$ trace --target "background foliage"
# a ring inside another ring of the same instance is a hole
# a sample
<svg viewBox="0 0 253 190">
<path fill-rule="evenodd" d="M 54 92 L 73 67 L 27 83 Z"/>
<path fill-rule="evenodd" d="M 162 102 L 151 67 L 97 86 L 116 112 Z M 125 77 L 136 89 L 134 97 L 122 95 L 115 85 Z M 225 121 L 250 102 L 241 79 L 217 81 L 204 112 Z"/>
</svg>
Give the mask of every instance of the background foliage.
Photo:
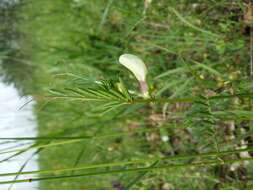
<svg viewBox="0 0 253 190">
<path fill-rule="evenodd" d="M 223 151 L 234 150 L 238 148 L 252 148 L 252 78 L 250 74 L 250 26 L 245 20 L 248 2 L 240 0 L 229 1 L 221 0 L 192 1 L 186 0 L 155 0 L 151 1 L 121 0 L 54 0 L 27 0 L 20 4 L 18 29 L 24 36 L 20 38 L 21 54 L 30 69 L 22 78 L 28 75 L 31 80 L 24 80 L 25 93 L 33 94 L 37 102 L 36 111 L 39 124 L 39 135 L 48 139 L 38 139 L 36 146 L 44 145 L 39 154 L 40 169 L 50 169 L 73 168 L 83 165 L 121 162 L 121 166 L 92 169 L 85 171 L 102 173 L 99 175 L 61 180 L 45 180 L 40 183 L 41 189 L 147 189 L 252 189 L 252 163 L 241 162 L 238 167 L 234 164 L 216 165 L 205 163 L 210 161 L 229 160 L 244 158 L 241 154 L 233 151 L 228 155 L 218 154 Z M 153 96 L 157 98 L 171 98 L 175 99 L 197 97 L 193 102 L 167 101 L 144 102 L 116 107 L 98 102 L 88 102 L 70 97 L 70 91 L 82 94 L 89 88 L 97 90 L 99 86 L 93 81 L 100 80 L 112 81 L 114 85 L 120 76 L 127 89 L 134 90 L 138 88 L 137 83 L 132 75 L 118 64 L 118 57 L 123 53 L 134 53 L 145 61 L 149 69 L 148 81 Z M 123 172 L 129 169 L 144 167 L 162 167 L 167 164 L 176 164 L 177 166 L 164 169 L 148 170 L 137 172 Z M 197 156 L 181 160 L 176 156 L 201 154 L 214 151 L 216 157 L 201 158 Z M 62 140 L 62 145 L 47 147 L 46 144 L 58 142 L 57 137 L 78 137 L 91 137 L 74 140 Z M 136 160 L 145 160 L 138 164 L 127 165 L 122 163 Z M 82 171 L 67 171 L 66 175 L 82 174 Z M 232 96 L 230 98 L 212 99 L 213 96 Z M 112 168 L 120 171 L 109 175 L 101 175 L 110 172 Z M 154 159 L 176 157 L 174 161 Z M 202 167 L 193 166 L 195 162 L 202 162 Z M 243 94 L 246 96 L 233 96 L 236 94 Z M 54 98 L 54 96 L 65 96 L 62 98 Z M 7 70 L 11 74 L 11 67 Z M 251 157 L 249 152 L 247 158 Z"/>
</svg>

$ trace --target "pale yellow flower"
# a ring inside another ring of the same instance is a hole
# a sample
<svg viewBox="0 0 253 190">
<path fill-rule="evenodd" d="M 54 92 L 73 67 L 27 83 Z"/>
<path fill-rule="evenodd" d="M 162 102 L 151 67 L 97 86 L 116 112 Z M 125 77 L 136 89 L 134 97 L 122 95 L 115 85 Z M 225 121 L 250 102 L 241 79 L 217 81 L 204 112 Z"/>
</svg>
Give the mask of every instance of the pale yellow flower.
<svg viewBox="0 0 253 190">
<path fill-rule="evenodd" d="M 147 70 L 146 66 L 142 60 L 138 57 L 134 55 L 130 54 L 124 54 L 120 56 L 119 61 L 119 62 L 132 72 L 134 74 L 138 81 L 145 81 L 146 79 Z"/>
<path fill-rule="evenodd" d="M 138 57 L 134 55 L 130 54 L 124 54 L 120 56 L 119 59 L 120 64 L 121 64 L 131 71 L 139 82 L 141 91 L 144 97 L 148 97 L 148 87 L 146 81 L 146 76 L 148 72 L 147 68 L 143 61 Z"/>
</svg>

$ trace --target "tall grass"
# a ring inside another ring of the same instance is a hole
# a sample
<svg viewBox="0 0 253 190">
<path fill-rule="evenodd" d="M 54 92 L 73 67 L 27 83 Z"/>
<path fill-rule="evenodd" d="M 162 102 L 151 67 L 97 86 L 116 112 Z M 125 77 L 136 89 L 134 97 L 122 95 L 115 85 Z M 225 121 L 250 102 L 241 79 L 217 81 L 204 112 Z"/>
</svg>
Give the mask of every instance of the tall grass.
<svg viewBox="0 0 253 190">
<path fill-rule="evenodd" d="M 36 112 L 39 124 L 39 137 L 8 137 L 0 139 L 2 141 L 33 141 L 32 145 L 0 151 L 0 155 L 12 153 L 10 159 L 31 149 L 39 149 L 40 171 L 23 171 L 24 167 L 13 173 L 2 173 L 0 176 L 17 176 L 13 181 L 1 181 L 0 184 L 13 184 L 27 182 L 40 181 L 40 189 L 47 189 L 162 189 L 167 185 L 175 189 L 213 189 L 217 187 L 231 189 L 243 189 L 251 186 L 252 168 L 252 82 L 249 73 L 250 60 L 248 27 L 242 19 L 247 10 L 246 5 L 241 1 L 204 1 L 168 0 L 154 1 L 145 8 L 144 1 L 126 0 L 128 1 L 97 0 L 63 1 L 38 0 L 28 2 L 19 8 L 20 23 L 19 28 L 25 36 L 22 40 L 22 53 L 33 67 L 32 82 L 25 85 L 26 91 L 32 94 L 37 103 Z M 142 58 L 148 66 L 148 81 L 152 98 L 144 99 L 138 95 L 138 86 L 133 76 L 117 64 L 118 58 L 122 53 L 133 53 Z M 26 179 L 27 174 L 38 174 L 38 178 Z M 123 91 L 118 88 L 119 84 L 124 87 Z M 246 151 L 249 156 L 244 157 Z"/>
</svg>

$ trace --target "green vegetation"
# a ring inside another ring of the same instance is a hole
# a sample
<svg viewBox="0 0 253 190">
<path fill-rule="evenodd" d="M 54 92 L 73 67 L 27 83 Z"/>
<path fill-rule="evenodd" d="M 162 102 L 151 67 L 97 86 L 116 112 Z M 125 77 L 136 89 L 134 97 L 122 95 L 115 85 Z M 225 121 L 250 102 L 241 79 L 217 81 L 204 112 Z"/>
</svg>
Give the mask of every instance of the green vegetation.
<svg viewBox="0 0 253 190">
<path fill-rule="evenodd" d="M 29 66 L 29 79 L 23 83 L 25 93 L 32 94 L 37 102 L 36 111 L 39 124 L 39 137 L 33 147 L 38 148 L 40 169 L 38 178 L 41 190 L 125 189 L 148 190 L 190 189 L 252 189 L 253 167 L 250 154 L 253 148 L 252 123 L 253 114 L 252 105 L 252 78 L 250 74 L 250 43 L 249 24 L 245 22 L 244 15 L 248 13 L 245 1 L 205 0 L 161 0 L 157 1 L 139 0 L 27 0 L 18 8 L 20 20 L 17 28 L 24 36 L 20 41 L 22 50 L 20 55 Z M 131 53 L 139 56 L 148 66 L 148 81 L 152 98 L 144 99 L 127 91 L 121 92 L 117 86 L 119 82 L 127 89 L 138 92 L 138 84 L 134 76 L 118 63 L 118 57 L 124 53 Z M 26 175 L 22 171 L 11 175 Z M 20 152 L 27 150 L 21 148 Z"/>
</svg>

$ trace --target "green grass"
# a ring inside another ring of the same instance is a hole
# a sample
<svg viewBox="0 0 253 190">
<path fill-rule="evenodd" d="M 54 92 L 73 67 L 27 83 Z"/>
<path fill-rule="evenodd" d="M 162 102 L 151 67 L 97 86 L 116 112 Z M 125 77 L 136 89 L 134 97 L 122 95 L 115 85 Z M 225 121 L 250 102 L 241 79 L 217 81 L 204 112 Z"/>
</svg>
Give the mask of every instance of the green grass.
<svg viewBox="0 0 253 190">
<path fill-rule="evenodd" d="M 233 172 L 228 169 L 233 162 L 242 161 L 236 148 L 242 140 L 247 138 L 249 151 L 252 149 L 252 79 L 249 75 L 250 61 L 250 36 L 245 31 L 246 27 L 242 19 L 247 7 L 242 1 L 208 0 L 204 1 L 170 0 L 153 1 L 144 12 L 144 1 L 130 0 L 86 0 L 72 1 L 32 0 L 18 8 L 19 17 L 18 30 L 25 36 L 19 40 L 22 47 L 21 56 L 30 63 L 24 63 L 28 68 L 31 80 L 25 80 L 21 85 L 26 93 L 32 94 L 37 102 L 35 111 L 37 115 L 39 126 L 39 136 L 32 148 L 40 148 L 39 157 L 40 171 L 33 172 L 41 174 L 33 181 L 40 181 L 40 190 L 101 189 L 111 189 L 115 186 L 141 190 L 166 189 L 165 186 L 170 186 L 174 189 L 215 189 L 218 185 L 220 189 L 251 189 L 253 184 L 251 180 L 253 172 L 252 164 L 241 167 Z M 118 57 L 123 53 L 132 53 L 142 58 L 149 68 L 148 81 L 153 99 L 145 99 L 120 93 L 114 85 L 121 78 L 127 89 L 136 91 L 139 87 L 133 76 L 118 64 Z M 97 80 L 106 80 L 112 83 L 109 90 L 99 91 L 102 87 L 93 82 Z M 235 131 L 228 131 L 231 123 L 236 126 Z M 27 148 L 8 151 L 15 153 L 27 150 Z M 163 142 L 161 136 L 169 136 L 169 141 Z M 209 153 L 215 153 L 209 157 L 198 157 Z M 14 71 L 8 67 L 7 74 L 11 75 Z M 230 133 L 234 133 L 235 139 L 229 139 Z M 83 167 L 87 170 L 84 173 L 78 169 Z M 22 171 L 18 172 L 11 175 L 22 175 Z M 137 164 L 135 160 L 144 161 Z M 240 128 L 246 128 L 244 133 Z M 97 101 L 90 101 L 91 97 Z M 178 158 L 186 156 L 184 160 Z M 221 153 L 230 151 L 225 155 Z M 162 161 L 158 159 L 166 157 Z M 64 174 L 59 173 L 62 169 Z"/>
</svg>

